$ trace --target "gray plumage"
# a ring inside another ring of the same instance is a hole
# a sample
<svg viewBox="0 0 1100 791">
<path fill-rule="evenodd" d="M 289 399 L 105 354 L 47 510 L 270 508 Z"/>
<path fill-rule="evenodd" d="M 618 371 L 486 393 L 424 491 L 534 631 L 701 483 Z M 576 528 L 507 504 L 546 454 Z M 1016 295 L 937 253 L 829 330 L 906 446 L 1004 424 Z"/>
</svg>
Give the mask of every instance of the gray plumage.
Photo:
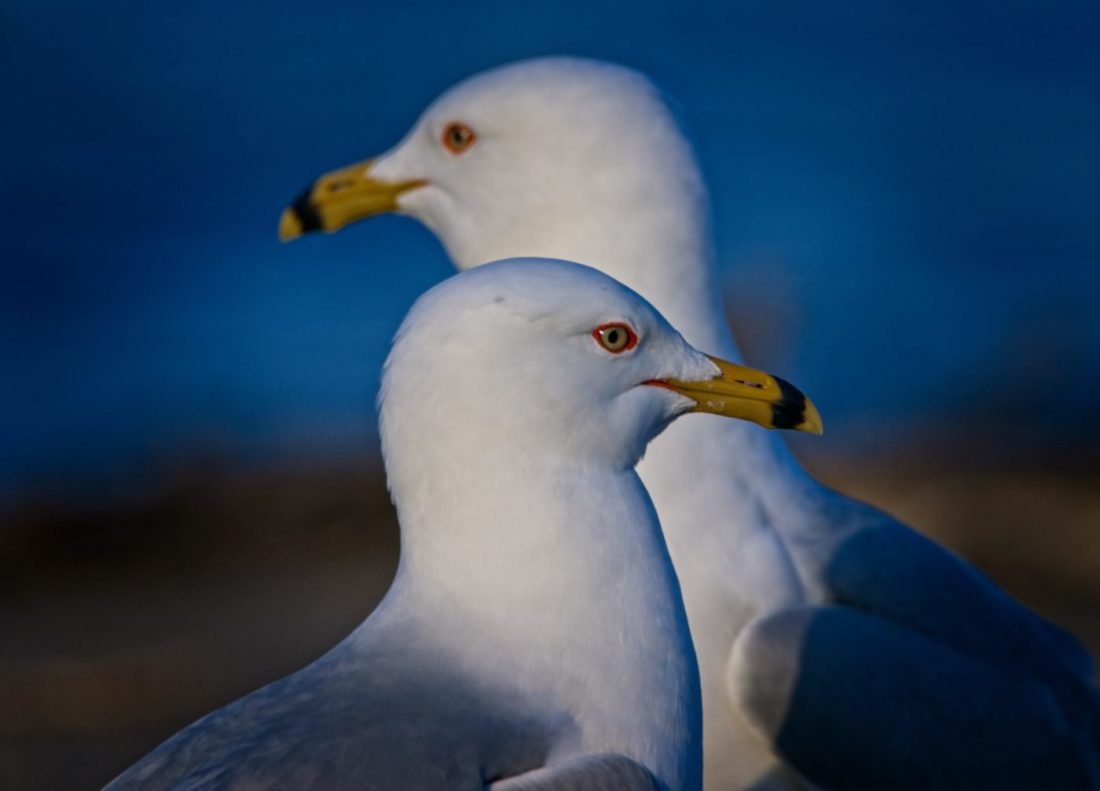
<svg viewBox="0 0 1100 791">
<path fill-rule="evenodd" d="M 955 555 L 874 509 L 837 497 L 822 502 L 821 522 L 847 526 L 828 547 L 817 532 L 812 553 L 798 554 L 821 587 L 817 596 L 825 603 L 785 609 L 752 623 L 734 646 L 741 672 L 733 687 L 740 706 L 759 730 L 771 736 L 781 755 L 826 788 L 963 789 L 1100 788 L 1100 696 L 1092 685 L 1093 663 L 1079 641 L 1020 604 Z"/>
</svg>

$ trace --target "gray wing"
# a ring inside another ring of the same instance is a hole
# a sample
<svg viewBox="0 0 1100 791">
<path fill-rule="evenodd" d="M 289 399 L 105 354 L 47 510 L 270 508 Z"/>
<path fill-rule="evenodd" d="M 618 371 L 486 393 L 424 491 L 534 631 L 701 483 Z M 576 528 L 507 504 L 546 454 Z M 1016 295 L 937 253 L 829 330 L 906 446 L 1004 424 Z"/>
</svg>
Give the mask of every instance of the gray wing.
<svg viewBox="0 0 1100 791">
<path fill-rule="evenodd" d="M 857 512 L 865 524 L 833 548 L 817 571 L 828 601 L 871 613 L 971 655 L 999 664 L 1007 662 L 1052 684 L 1073 689 L 1092 680 L 1093 663 L 1080 641 L 1004 593 L 978 570 L 948 550 L 889 517 L 851 500 L 842 500 L 833 507 Z"/>
<path fill-rule="evenodd" d="M 491 791 L 661 791 L 661 786 L 649 770 L 627 757 L 616 754 L 597 754 L 581 756 L 552 766 L 544 767 L 516 776 L 500 780 L 490 785 Z"/>
<path fill-rule="evenodd" d="M 277 788 L 309 789 L 458 788 L 481 788 L 478 756 L 465 756 L 456 745 L 452 761 L 440 763 L 437 753 L 442 746 L 437 734 L 413 732 L 398 726 L 380 727 L 386 719 L 384 704 L 357 710 L 363 699 L 356 690 L 303 684 L 291 676 L 212 713 L 178 733 L 117 778 L 109 787 L 109 791 L 164 789 L 176 791 Z"/>
<path fill-rule="evenodd" d="M 755 622 L 737 639 L 731 664 L 731 688 L 739 709 L 811 783 L 844 788 L 1100 788 L 1100 697 L 1091 685 L 1092 662 L 1078 641 L 1003 593 L 978 571 L 947 550 L 872 509 L 847 501 L 861 523 L 819 559 L 815 580 L 827 603 L 779 612 Z"/>
<path fill-rule="evenodd" d="M 165 789 L 176 791 L 273 788 L 370 791 L 374 789 L 483 789 L 485 776 L 512 776 L 542 764 L 558 724 L 544 722 L 542 711 L 533 716 L 524 701 L 479 689 L 450 668 L 436 665 L 428 672 L 416 667 L 416 658 L 401 654 L 365 658 L 340 653 L 339 649 L 317 663 L 210 714 L 172 737 L 113 781 L 109 791 Z"/>
<path fill-rule="evenodd" d="M 316 695 L 292 676 L 281 680 L 204 717 L 175 735 L 128 769 L 107 786 L 108 791 L 122 791 L 126 789 L 172 789 L 176 791 L 191 791 L 281 785 L 298 788 L 324 788 L 327 765 L 336 763 L 339 741 L 326 739 L 333 720 L 343 719 L 338 712 L 332 711 L 321 717 L 303 704 Z"/>
<path fill-rule="evenodd" d="M 1014 669 L 983 662 L 880 618 L 843 606 L 791 609 L 755 622 L 739 639 L 735 650 L 738 678 L 735 688 L 739 708 L 801 774 L 822 787 L 851 789 L 1100 788 L 1096 692 L 1084 689 L 1075 702 L 1060 701 L 1047 685 Z"/>
</svg>

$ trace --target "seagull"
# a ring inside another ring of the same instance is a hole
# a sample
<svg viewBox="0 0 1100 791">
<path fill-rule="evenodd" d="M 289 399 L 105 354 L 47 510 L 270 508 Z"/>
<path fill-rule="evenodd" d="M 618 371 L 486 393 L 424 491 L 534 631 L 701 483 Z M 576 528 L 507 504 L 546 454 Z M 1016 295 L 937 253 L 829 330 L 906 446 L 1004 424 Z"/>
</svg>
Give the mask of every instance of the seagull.
<svg viewBox="0 0 1100 791">
<path fill-rule="evenodd" d="M 309 788 L 314 789 L 698 789 L 702 783 L 701 708 L 697 666 L 679 588 L 655 512 L 634 468 L 652 438 L 686 412 L 709 412 L 773 427 L 779 418 L 799 430 L 821 432 L 821 417 L 802 393 L 785 381 L 696 351 L 642 298 L 596 270 L 563 261 L 511 259 L 456 275 L 420 297 L 401 326 L 385 366 L 378 412 L 387 480 L 400 520 L 401 552 L 397 576 L 381 604 L 350 636 L 309 666 L 210 714 L 168 740 L 110 784 L 109 789 Z"/>
<path fill-rule="evenodd" d="M 826 787 L 899 789 L 999 787 L 1100 788 L 1099 713 L 1090 657 L 1075 638 L 1010 598 L 966 562 L 887 515 L 822 486 L 802 469 L 781 439 L 733 422 L 695 420 L 679 422 L 654 443 L 638 470 L 654 500 L 682 589 L 702 678 L 706 788 L 795 787 L 806 781 Z M 742 359 L 725 320 L 714 258 L 707 192 L 692 149 L 664 96 L 644 75 L 618 65 L 557 56 L 505 65 L 460 82 L 431 104 L 397 147 L 378 157 L 327 174 L 308 187 L 283 214 L 278 232 L 285 241 L 312 231 L 332 232 L 375 214 L 394 212 L 418 219 L 437 235 L 457 268 L 464 271 L 503 256 L 532 255 L 568 258 L 596 267 L 647 297 L 691 343 L 738 362 Z"/>
</svg>

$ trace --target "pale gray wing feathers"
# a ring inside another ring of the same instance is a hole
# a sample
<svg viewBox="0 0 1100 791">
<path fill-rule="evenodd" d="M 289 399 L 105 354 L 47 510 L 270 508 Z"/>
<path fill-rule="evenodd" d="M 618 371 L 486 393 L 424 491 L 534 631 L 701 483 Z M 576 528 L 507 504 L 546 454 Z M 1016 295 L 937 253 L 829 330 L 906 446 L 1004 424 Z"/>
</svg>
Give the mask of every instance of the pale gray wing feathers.
<svg viewBox="0 0 1100 791">
<path fill-rule="evenodd" d="M 1046 684 L 1012 667 L 984 662 L 875 616 L 842 606 L 794 608 L 757 621 L 740 636 L 736 649 L 739 666 L 734 691 L 740 711 L 775 744 L 777 751 L 816 785 L 844 789 L 1100 788 L 1100 700 L 1095 690 L 1081 689 L 1076 699 L 1058 698 Z"/>
<path fill-rule="evenodd" d="M 999 665 L 1012 665 L 1053 686 L 1061 694 L 1079 695 L 1082 685 L 1092 683 L 1093 662 L 1080 642 L 1000 590 L 980 572 L 953 553 L 878 511 L 846 499 L 826 511 L 826 519 L 856 519 L 864 525 L 843 537 L 816 571 L 827 600 L 868 612 L 982 660 Z"/>
<path fill-rule="evenodd" d="M 907 788 L 1100 788 L 1100 695 L 1092 684 L 1093 662 L 1079 641 L 1004 593 L 983 574 L 953 553 L 870 507 L 835 494 L 824 500 L 816 524 L 834 529 L 815 531 L 815 541 L 805 543 L 799 564 L 825 602 L 766 615 L 746 628 L 735 642 L 730 683 L 735 705 L 787 760 L 815 784 L 846 789 Z"/>
<path fill-rule="evenodd" d="M 650 771 L 633 760 L 619 754 L 596 754 L 582 756 L 557 764 L 498 781 L 490 785 L 491 791 L 662 791 L 662 787 Z"/>
</svg>

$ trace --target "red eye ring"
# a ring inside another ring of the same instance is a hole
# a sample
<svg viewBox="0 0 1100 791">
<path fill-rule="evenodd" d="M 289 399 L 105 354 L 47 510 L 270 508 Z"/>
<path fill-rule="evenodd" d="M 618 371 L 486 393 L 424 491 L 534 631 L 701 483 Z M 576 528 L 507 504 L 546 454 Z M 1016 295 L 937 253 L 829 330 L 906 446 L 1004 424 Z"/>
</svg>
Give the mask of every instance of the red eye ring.
<svg viewBox="0 0 1100 791">
<path fill-rule="evenodd" d="M 443 146 L 449 151 L 456 155 L 461 154 L 473 146 L 477 139 L 477 134 L 467 125 L 458 121 L 447 124 L 443 132 L 441 138 Z"/>
<path fill-rule="evenodd" d="M 600 325 L 593 330 L 592 336 L 603 349 L 613 354 L 619 354 L 637 347 L 638 337 L 632 327 L 619 321 Z"/>
</svg>

